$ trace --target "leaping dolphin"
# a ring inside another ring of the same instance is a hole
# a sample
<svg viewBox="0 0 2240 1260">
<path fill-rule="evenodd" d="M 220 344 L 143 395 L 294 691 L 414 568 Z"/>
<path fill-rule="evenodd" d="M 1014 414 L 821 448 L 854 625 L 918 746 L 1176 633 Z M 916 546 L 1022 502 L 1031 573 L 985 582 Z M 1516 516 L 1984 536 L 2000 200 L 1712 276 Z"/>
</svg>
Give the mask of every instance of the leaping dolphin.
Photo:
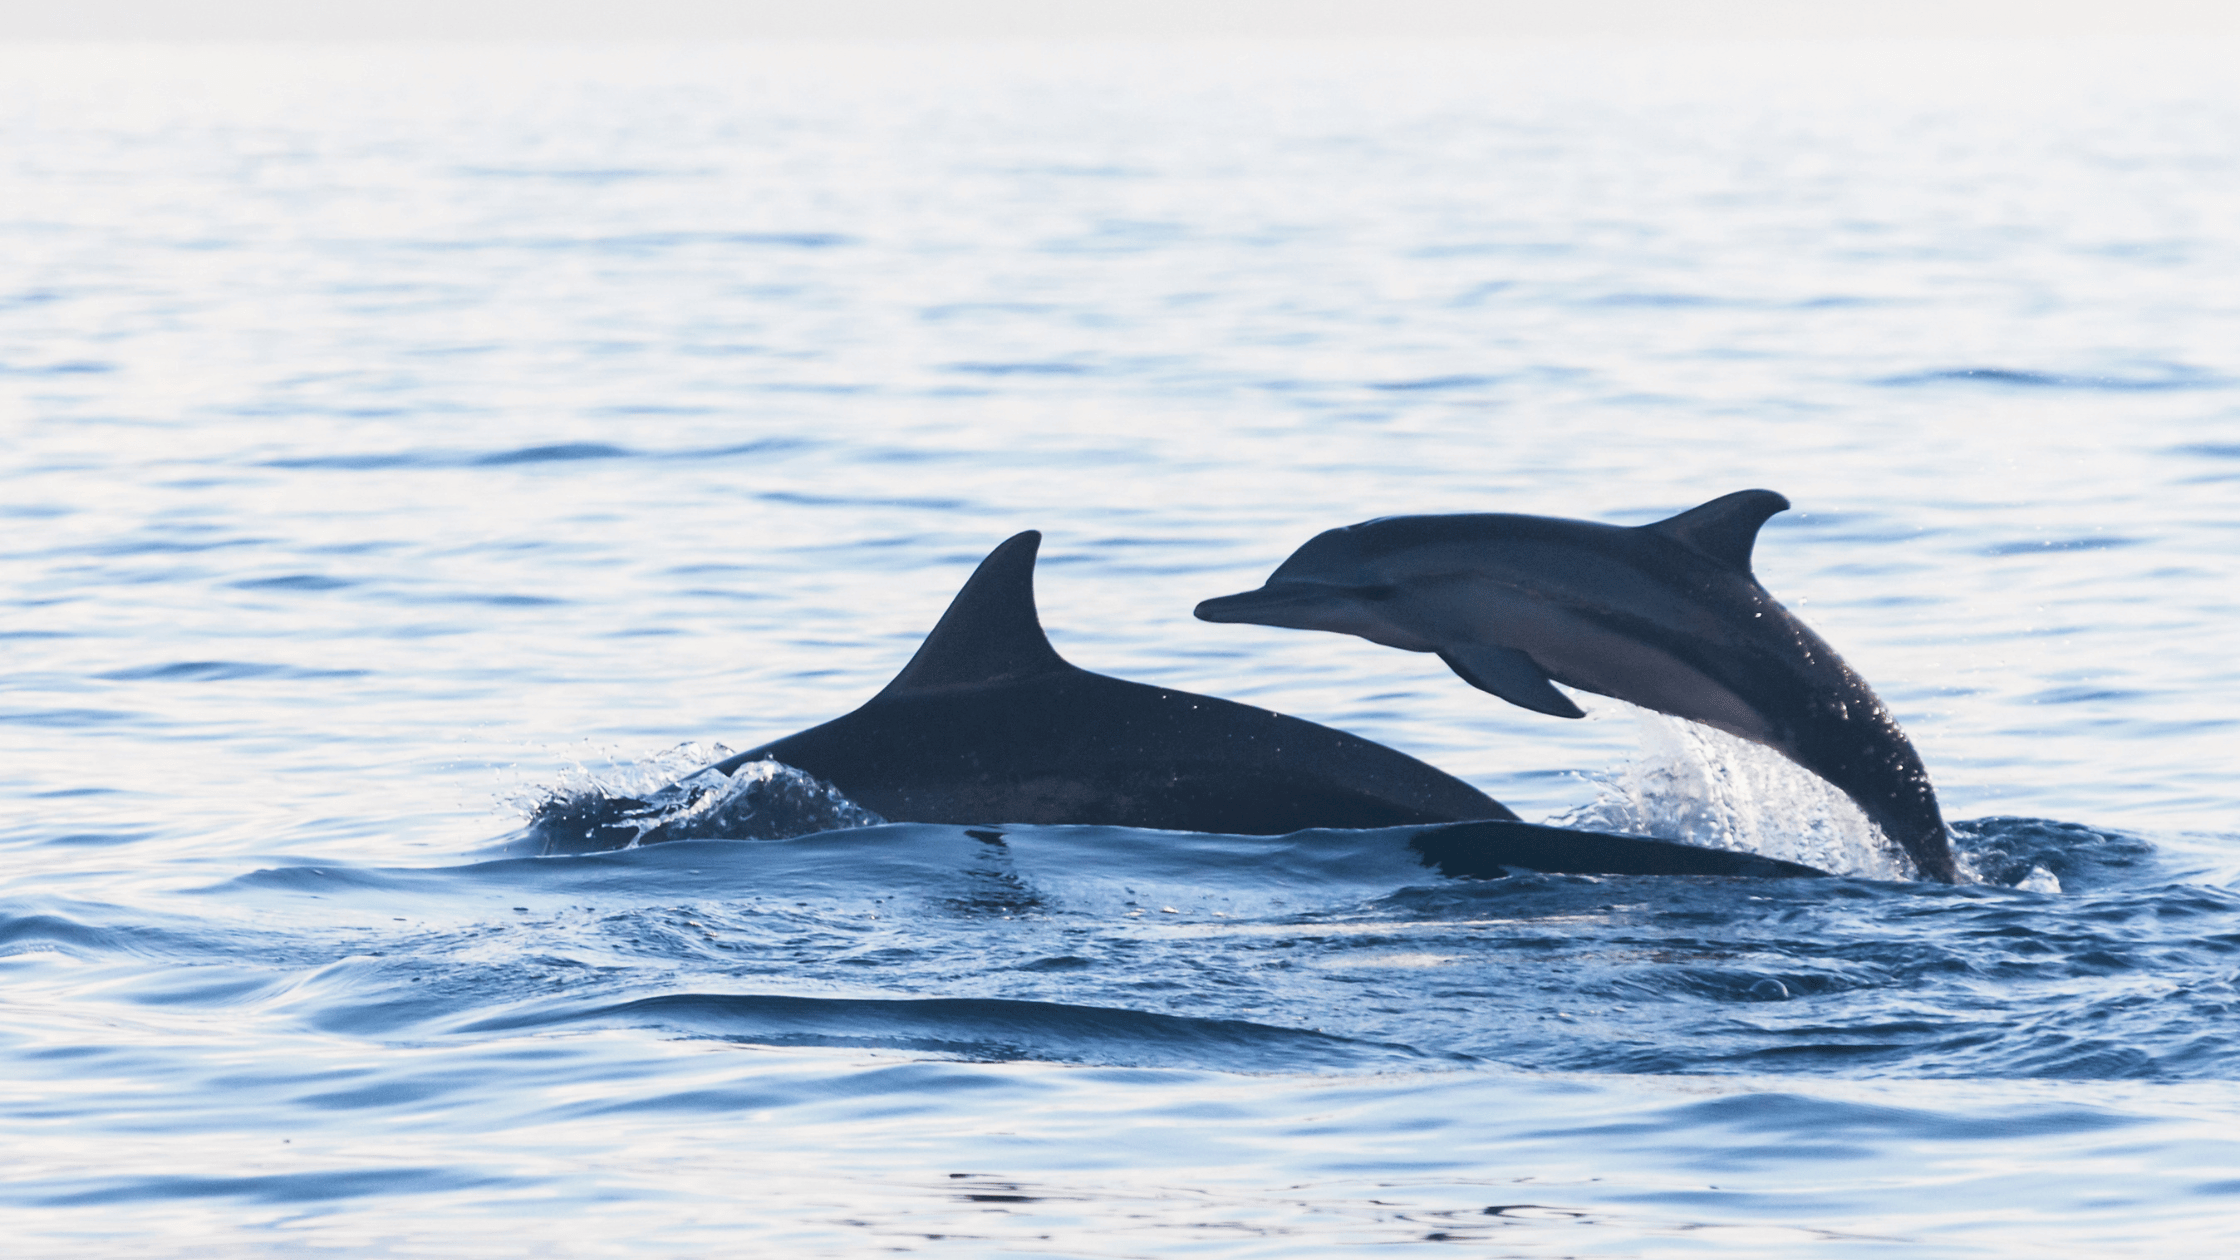
<svg viewBox="0 0 2240 1260">
<path fill-rule="evenodd" d="M 1635 528 L 1527 515 L 1481 514 L 1384 518 L 1324 532 L 1293 552 L 1259 590 L 1203 601 L 1194 611 L 1203 620 L 1335 631 L 1410 651 L 1434 652 L 1470 685 L 1534 711 L 1576 719 L 1584 714 L 1551 680 L 1715 727 L 1772 748 L 1846 793 L 1927 878 L 1953 883 L 1957 872 L 1933 788 L 1917 753 L 1872 690 L 1820 637 L 1771 597 L 1753 576 L 1750 559 L 1760 526 L 1790 503 L 1770 490 L 1746 490 L 1721 497 L 1666 520 Z"/>
</svg>

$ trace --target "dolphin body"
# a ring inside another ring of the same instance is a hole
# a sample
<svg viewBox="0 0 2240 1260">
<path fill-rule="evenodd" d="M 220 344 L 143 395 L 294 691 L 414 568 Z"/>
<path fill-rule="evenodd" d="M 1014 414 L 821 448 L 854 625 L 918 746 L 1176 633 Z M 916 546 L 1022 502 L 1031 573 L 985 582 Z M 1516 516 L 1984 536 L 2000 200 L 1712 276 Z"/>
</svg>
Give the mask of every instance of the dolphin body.
<svg viewBox="0 0 2240 1260">
<path fill-rule="evenodd" d="M 1314 723 L 1225 700 L 1098 675 L 1064 661 L 1048 641 L 1034 605 L 1033 574 L 1041 534 L 1027 530 L 988 554 L 902 671 L 863 706 L 832 721 L 747 750 L 708 768 L 727 776 L 751 762 L 773 760 L 814 776 L 887 820 L 963 824 L 1096 824 L 1236 834 L 1274 835 L 1312 828 L 1369 828 L 1475 820 L 1516 820 L 1516 814 L 1474 787 L 1396 750 Z M 685 784 L 706 779 L 704 770 L 642 801 L 548 802 L 530 826 L 550 839 L 544 851 L 581 851 L 672 838 L 642 822 L 690 799 Z"/>
<path fill-rule="evenodd" d="M 1426 864 L 1456 878 L 1496 878 L 1513 867 L 1548 872 L 1779 877 L 1818 876 L 1822 872 L 1749 854 L 1529 824 L 1469 784 L 1392 749 L 1334 729 L 1235 702 L 1097 675 L 1066 662 L 1048 642 L 1034 606 L 1033 569 L 1041 535 L 1029 530 L 1002 543 L 983 561 L 907 665 L 883 690 L 850 714 L 738 754 L 707 769 L 728 776 L 750 763 L 771 759 L 814 776 L 887 820 L 955 824 L 1095 824 L 1247 835 L 1280 835 L 1309 829 L 1426 826 L 1408 841 Z M 701 771 L 640 800 L 617 798 L 547 802 L 531 819 L 527 837 L 541 853 L 584 852 L 695 836 L 650 821 L 694 801 L 709 771 Z"/>
<path fill-rule="evenodd" d="M 1203 601 L 1195 612 L 1203 620 L 1335 631 L 1406 650 L 1437 653 L 1466 683 L 1528 709 L 1573 719 L 1584 715 L 1550 680 L 1705 724 L 1770 747 L 1846 793 L 1927 878 L 1953 883 L 1956 869 L 1943 819 L 1920 757 L 1872 690 L 1822 639 L 1768 594 L 1750 570 L 1754 541 L 1763 522 L 1791 504 L 1771 490 L 1746 490 L 1721 497 L 1666 520 L 1635 528 L 1527 515 L 1481 514 L 1384 518 L 1324 532 L 1293 552 L 1259 590 Z"/>
<path fill-rule="evenodd" d="M 887 819 L 932 822 L 1090 823 L 1236 834 L 1281 834 L 1312 827 L 1364 828 L 1473 819 L 1516 819 L 1511 811 L 1473 787 L 1405 754 L 1331 728 L 1230 701 L 1098 675 L 1069 664 L 1051 646 L 1039 622 L 1032 585 L 1040 533 L 1028 530 L 1009 539 L 986 557 L 903 670 L 867 704 L 838 719 L 738 754 L 714 767 L 725 774 L 753 760 L 772 759 L 814 775 Z"/>
</svg>

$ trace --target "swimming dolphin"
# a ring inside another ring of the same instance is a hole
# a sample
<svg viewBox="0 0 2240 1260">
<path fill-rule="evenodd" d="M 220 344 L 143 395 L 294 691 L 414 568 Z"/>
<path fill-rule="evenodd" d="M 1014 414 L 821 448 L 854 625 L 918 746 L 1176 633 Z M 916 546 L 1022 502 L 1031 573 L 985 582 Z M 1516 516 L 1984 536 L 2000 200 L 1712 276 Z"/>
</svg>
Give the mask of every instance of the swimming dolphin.
<svg viewBox="0 0 2240 1260">
<path fill-rule="evenodd" d="M 710 767 L 727 776 L 752 761 L 775 760 L 831 784 L 848 798 L 891 821 L 976 824 L 1099 824 L 1235 834 L 1282 834 L 1309 828 L 1366 828 L 1471 820 L 1515 820 L 1517 815 L 1475 788 L 1405 754 L 1341 731 L 1235 702 L 1094 674 L 1062 659 L 1039 624 L 1032 585 L 1040 533 L 1028 530 L 999 545 L 979 566 L 909 662 L 885 688 L 852 713 L 739 754 Z M 559 842 L 545 852 L 621 847 L 638 839 L 647 801 L 549 802 L 531 827 Z"/>
<path fill-rule="evenodd" d="M 714 767 L 725 774 L 750 761 L 772 759 L 814 775 L 887 819 L 933 822 L 1092 823 L 1237 834 L 1280 834 L 1311 827 L 1370 827 L 1516 816 L 1490 796 L 1412 757 L 1341 731 L 1235 702 L 1098 675 L 1069 664 L 1051 646 L 1038 620 L 1032 585 L 1039 532 L 1014 535 L 985 558 L 909 662 L 883 690 L 852 714 L 733 756 Z"/>
<path fill-rule="evenodd" d="M 1523 515 L 1483 514 L 1384 518 L 1322 533 L 1291 554 L 1259 590 L 1203 601 L 1194 611 L 1202 620 L 1336 631 L 1405 650 L 1437 653 L 1466 683 L 1531 710 L 1574 719 L 1583 713 L 1551 680 L 1715 727 L 1772 748 L 1846 793 L 1928 878 L 1952 883 L 1957 875 L 1943 818 L 1920 758 L 1873 691 L 1824 641 L 1769 595 L 1750 571 L 1753 542 L 1766 519 L 1791 505 L 1774 491 L 1747 489 L 1640 528 Z"/>
</svg>

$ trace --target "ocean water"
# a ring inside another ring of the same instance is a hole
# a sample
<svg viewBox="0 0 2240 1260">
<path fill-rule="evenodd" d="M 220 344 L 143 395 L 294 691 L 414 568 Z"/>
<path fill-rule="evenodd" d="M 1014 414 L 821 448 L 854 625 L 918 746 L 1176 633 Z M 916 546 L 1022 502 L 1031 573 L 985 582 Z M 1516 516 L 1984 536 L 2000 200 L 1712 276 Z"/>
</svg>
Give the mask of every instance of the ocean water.
<svg viewBox="0 0 2240 1260">
<path fill-rule="evenodd" d="M 12 1255 L 1308 1255 L 1414 1243 L 1511 1256 L 2225 1255 L 2240 1241 L 2240 299 L 2240 95 L 2217 49 L 1392 47 L 1363 48 L 12 48 L 0 52 L 0 1037 L 0 1213 Z M 1020 528 L 1043 530 L 1040 607 L 1056 647 L 1085 668 L 1261 704 L 1383 741 L 1468 779 L 1525 815 L 1796 856 L 1839 874 L 1813 881 L 1437 876 L 1391 831 L 1246 838 L 1092 828 L 880 825 L 562 857 L 520 857 L 523 811 L 554 795 L 619 792 L 852 709 L 896 672 L 982 554 Z M 1382 514 L 1508 510 L 1634 524 L 1752 485 L 1792 498 L 1758 543 L 1758 576 L 1871 679 L 1927 759 L 1973 882 L 1922 886 L 1828 793 L 1758 750 L 1593 697 L 1579 723 L 1506 707 L 1424 658 L 1333 636 L 1194 622 L 1197 600 L 1250 587 L 1314 531 Z"/>
</svg>

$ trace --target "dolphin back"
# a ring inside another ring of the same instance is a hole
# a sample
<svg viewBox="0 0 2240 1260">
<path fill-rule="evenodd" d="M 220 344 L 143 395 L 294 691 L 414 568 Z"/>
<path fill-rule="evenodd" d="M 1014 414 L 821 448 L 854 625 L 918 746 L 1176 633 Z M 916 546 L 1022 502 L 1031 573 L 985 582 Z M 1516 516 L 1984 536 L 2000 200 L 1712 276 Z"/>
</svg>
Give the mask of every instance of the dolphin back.
<svg viewBox="0 0 2240 1260">
<path fill-rule="evenodd" d="M 1516 817 L 1492 797 L 1414 758 L 1347 733 L 1239 703 L 1072 670 L 1068 674 L 933 695 L 884 696 L 839 719 L 744 753 L 741 759 L 769 758 L 813 774 L 889 820 L 949 823 L 1101 824 L 1235 834 L 1281 834 L 1309 828 L 1357 828 Z"/>
</svg>

